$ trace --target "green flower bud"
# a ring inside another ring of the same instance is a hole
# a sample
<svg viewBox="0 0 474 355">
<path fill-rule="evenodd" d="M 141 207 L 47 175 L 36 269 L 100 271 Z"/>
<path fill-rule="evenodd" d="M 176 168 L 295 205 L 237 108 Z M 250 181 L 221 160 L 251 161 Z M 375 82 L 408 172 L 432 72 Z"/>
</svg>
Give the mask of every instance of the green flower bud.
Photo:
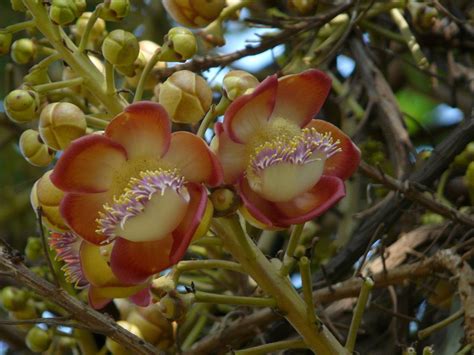
<svg viewBox="0 0 474 355">
<path fill-rule="evenodd" d="M 87 123 L 84 114 L 80 108 L 73 104 L 66 102 L 58 102 L 56 103 L 48 104 L 41 112 L 39 124 L 39 131 L 42 139 L 49 147 L 55 150 L 63 150 L 68 147 L 73 140 L 86 134 Z"/>
<path fill-rule="evenodd" d="M 0 296 L 1 302 L 4 308 L 9 311 L 18 311 L 23 310 L 26 306 L 28 300 L 28 296 L 26 292 L 20 289 L 11 286 L 7 286 L 2 289 Z"/>
<path fill-rule="evenodd" d="M 119 21 L 128 15 L 130 8 L 130 0 L 104 0 L 104 6 L 100 14 L 100 17 L 107 21 Z"/>
<path fill-rule="evenodd" d="M 33 352 L 39 353 L 47 351 L 50 346 L 52 342 L 52 337 L 50 333 L 36 326 L 31 328 L 26 337 L 26 344 L 29 349 Z"/>
<path fill-rule="evenodd" d="M 182 70 L 172 74 L 164 83 L 160 85 L 159 96 L 159 102 L 166 110 L 174 122 L 183 123 L 195 123 L 199 121 L 209 109 L 212 102 L 212 90 L 204 79 L 198 75 L 190 71 Z"/>
<path fill-rule="evenodd" d="M 423 3 L 418 3 L 413 1 L 409 1 L 407 6 L 412 18 L 414 26 L 421 32 L 426 32 L 430 30 L 438 16 L 438 12 L 436 8 Z"/>
<path fill-rule="evenodd" d="M 81 14 L 76 4 L 75 0 L 52 0 L 49 12 L 49 15 L 53 23 L 63 26 L 71 23 Z"/>
<path fill-rule="evenodd" d="M 87 6 L 87 1 L 85 0 L 74 0 L 75 5 L 76 5 L 78 16 L 84 12 L 86 10 Z"/>
<path fill-rule="evenodd" d="M 226 0 L 163 0 L 163 5 L 170 16 L 179 23 L 188 27 L 204 27 L 219 17 L 220 13 L 226 5 Z"/>
<path fill-rule="evenodd" d="M 239 198 L 235 192 L 229 188 L 218 188 L 211 193 L 210 198 L 214 208 L 214 216 L 219 217 L 226 216 L 231 214 L 235 212 L 239 206 L 240 202 Z"/>
<path fill-rule="evenodd" d="M 9 118 L 13 121 L 19 123 L 23 123 L 31 121 L 37 118 L 40 105 L 40 100 L 39 96 L 36 92 L 29 90 L 23 90 L 19 89 L 11 92 L 5 97 L 4 104 L 5 110 Z"/>
<path fill-rule="evenodd" d="M 37 46 L 31 39 L 23 38 L 14 42 L 11 48 L 11 56 L 13 61 L 18 64 L 28 64 L 34 60 L 37 52 Z"/>
<path fill-rule="evenodd" d="M 189 30 L 185 28 L 180 27 L 176 27 L 171 29 L 165 37 L 164 43 L 161 55 L 159 60 L 166 61 L 182 61 L 191 58 L 195 54 L 197 50 L 197 46 L 196 39 L 193 33 Z"/>
<path fill-rule="evenodd" d="M 294 9 L 300 13 L 301 14 L 305 15 L 315 10 L 317 5 L 317 0 L 288 0 L 288 4 L 289 8 Z"/>
<path fill-rule="evenodd" d="M 75 35 L 80 38 L 84 35 L 87 24 L 93 12 L 85 12 L 77 19 L 74 31 Z M 90 40 L 95 41 L 102 37 L 106 29 L 106 24 L 104 20 L 99 17 L 95 22 L 91 30 L 89 35 Z"/>
<path fill-rule="evenodd" d="M 48 148 L 48 147 L 41 139 L 39 132 L 30 129 L 23 132 L 20 138 L 19 142 L 20 150 L 25 159 L 31 164 L 35 166 L 44 167 L 49 165 L 53 160 L 55 155 L 54 151 Z"/>
<path fill-rule="evenodd" d="M 182 319 L 185 315 L 189 306 L 191 301 L 190 301 L 193 296 L 192 294 L 186 295 L 179 294 L 178 292 L 173 291 L 161 298 L 158 304 L 158 309 L 161 314 L 167 319 L 172 321 L 176 321 Z"/>
<path fill-rule="evenodd" d="M 26 6 L 24 5 L 22 0 L 10 0 L 11 4 L 11 8 L 15 11 L 24 12 L 27 10 Z"/>
<path fill-rule="evenodd" d="M 12 43 L 12 39 L 13 37 L 11 33 L 4 31 L 0 31 L 0 56 L 3 55 L 7 54 L 10 50 L 10 47 Z"/>
<path fill-rule="evenodd" d="M 35 261 L 39 259 L 42 255 L 42 243 L 40 238 L 34 237 L 29 237 L 27 241 L 27 244 L 25 248 L 25 256 L 31 261 Z"/>
<path fill-rule="evenodd" d="M 139 53 L 139 46 L 138 41 L 132 33 L 119 29 L 111 32 L 105 39 L 102 45 L 102 52 L 107 61 L 114 65 L 121 66 L 132 65 L 137 58 Z"/>
<path fill-rule="evenodd" d="M 121 345 L 113 340 L 111 338 L 107 337 L 106 342 L 106 346 L 109 351 L 114 355 L 127 355 L 131 353 Z M 143 336 L 140 330 L 137 326 L 126 321 L 121 320 L 117 322 L 118 325 L 135 335 L 141 338 L 143 338 Z"/>
<path fill-rule="evenodd" d="M 246 91 L 250 89 L 254 89 L 259 83 L 258 79 L 257 79 L 251 74 L 247 72 L 240 70 L 233 70 L 226 74 L 223 80 L 223 87 L 226 95 L 230 100 L 234 100 L 240 96 L 246 93 Z"/>
</svg>

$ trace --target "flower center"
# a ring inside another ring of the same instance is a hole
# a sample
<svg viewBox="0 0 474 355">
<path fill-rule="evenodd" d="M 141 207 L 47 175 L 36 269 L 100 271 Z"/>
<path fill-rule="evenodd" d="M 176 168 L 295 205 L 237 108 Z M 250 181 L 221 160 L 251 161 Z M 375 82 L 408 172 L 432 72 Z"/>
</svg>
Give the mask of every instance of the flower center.
<svg viewBox="0 0 474 355">
<path fill-rule="evenodd" d="M 335 142 L 330 133 L 320 133 L 314 128 L 301 129 L 301 133 L 290 138 L 286 136 L 267 141 L 256 148 L 250 158 L 250 162 L 246 171 L 247 178 L 251 188 L 267 200 L 277 202 L 288 201 L 310 189 L 318 182 L 324 169 L 325 160 L 341 151 L 339 139 Z"/>
<path fill-rule="evenodd" d="M 185 185 L 184 177 L 178 175 L 176 170 L 167 170 L 159 169 L 153 171 L 147 170 L 139 173 L 140 178 L 132 177 L 124 191 L 118 198 L 114 196 L 114 203 L 104 205 L 104 212 L 100 212 L 97 220 L 98 226 L 97 232 L 107 236 L 106 242 L 110 242 L 118 236 L 134 242 L 141 242 L 159 240 L 164 238 L 174 231 L 185 215 L 190 197 Z"/>
</svg>

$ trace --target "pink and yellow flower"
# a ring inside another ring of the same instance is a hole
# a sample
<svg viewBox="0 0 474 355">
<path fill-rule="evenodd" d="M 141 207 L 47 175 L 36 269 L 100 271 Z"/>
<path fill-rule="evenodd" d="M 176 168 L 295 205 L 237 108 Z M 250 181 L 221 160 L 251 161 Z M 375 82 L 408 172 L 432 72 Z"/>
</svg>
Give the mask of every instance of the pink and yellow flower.
<svg viewBox="0 0 474 355">
<path fill-rule="evenodd" d="M 170 120 L 166 112 L 158 103 L 141 102 L 130 105 L 109 124 L 103 135 L 93 134 L 75 140 L 59 159 L 50 180 L 65 193 L 60 208 L 63 217 L 71 230 L 89 243 L 101 246 L 110 245 L 110 266 L 113 273 L 122 283 L 138 284 L 179 261 L 183 256 L 191 240 L 212 215 L 212 207 L 208 200 L 205 185 L 216 186 L 222 182 L 222 169 L 216 157 L 201 138 L 187 132 L 171 132 Z"/>
<path fill-rule="evenodd" d="M 292 224 L 299 224 L 318 216 L 332 206 L 345 195 L 344 180 L 350 177 L 358 166 L 360 159 L 360 152 L 347 135 L 329 122 L 312 118 L 318 113 L 330 91 L 331 79 L 319 70 L 308 70 L 300 74 L 285 76 L 279 79 L 275 75 L 267 78 L 250 94 L 239 97 L 229 107 L 224 116 L 224 122 L 216 124 L 216 136 L 211 146 L 218 155 L 224 170 L 224 181 L 228 184 L 236 184 L 243 202 L 242 213 L 251 223 L 268 228 L 285 228 Z"/>
</svg>

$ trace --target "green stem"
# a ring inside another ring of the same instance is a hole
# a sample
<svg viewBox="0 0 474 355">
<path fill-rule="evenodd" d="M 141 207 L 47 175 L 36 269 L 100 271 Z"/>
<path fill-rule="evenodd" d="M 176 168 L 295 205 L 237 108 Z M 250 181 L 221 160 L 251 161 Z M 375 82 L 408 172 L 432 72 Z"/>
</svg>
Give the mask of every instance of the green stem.
<svg viewBox="0 0 474 355">
<path fill-rule="evenodd" d="M 361 23 L 360 23 L 363 28 L 376 33 L 384 37 L 400 43 L 405 43 L 404 37 L 399 34 L 389 30 L 372 22 L 368 21 L 361 21 Z"/>
<path fill-rule="evenodd" d="M 205 325 L 207 321 L 207 315 L 203 314 L 199 316 L 199 317 L 193 328 L 192 328 L 190 332 L 185 339 L 182 345 L 182 349 L 185 350 L 189 349 L 194 343 L 198 338 Z"/>
<path fill-rule="evenodd" d="M 304 222 L 303 224 L 295 225 L 291 233 L 289 242 L 283 259 L 283 263 L 280 270 L 280 275 L 287 276 L 296 263 L 294 256 L 294 252 L 297 246 L 304 227 Z"/>
<path fill-rule="evenodd" d="M 227 108 L 231 102 L 228 98 L 222 95 L 220 100 L 217 105 L 212 105 L 206 114 L 199 127 L 197 134 L 199 137 L 204 138 L 206 131 L 214 121 L 216 117 L 224 113 Z"/>
<path fill-rule="evenodd" d="M 418 334 L 418 338 L 421 340 L 426 338 L 436 331 L 438 331 L 452 323 L 458 319 L 459 319 L 464 315 L 464 311 L 465 310 L 461 309 L 460 310 L 454 313 L 448 317 L 443 320 L 428 327 L 419 331 Z"/>
<path fill-rule="evenodd" d="M 444 171 L 441 176 L 438 184 L 436 192 L 436 196 L 440 201 L 449 202 L 445 199 L 444 195 L 444 191 L 449 178 L 454 168 L 450 167 Z"/>
<path fill-rule="evenodd" d="M 301 275 L 302 283 L 303 297 L 307 306 L 307 312 L 311 322 L 320 324 L 319 318 L 318 320 L 316 316 L 312 292 L 312 285 L 311 276 L 310 263 L 309 259 L 304 255 L 299 262 L 299 266 Z"/>
<path fill-rule="evenodd" d="M 227 304 L 260 307 L 276 307 L 277 303 L 275 299 L 271 298 L 250 297 L 240 296 L 226 295 L 209 293 L 201 291 L 196 291 L 194 295 L 194 301 L 201 303 Z"/>
<path fill-rule="evenodd" d="M 97 346 L 94 338 L 91 332 L 87 330 L 81 329 L 75 329 L 74 332 L 74 337 L 77 341 L 81 350 L 81 353 L 85 355 L 96 355 L 98 352 Z"/>
<path fill-rule="evenodd" d="M 234 354 L 237 355 L 262 355 L 271 353 L 283 350 L 294 349 L 303 349 L 307 347 L 304 341 L 300 339 L 289 339 L 291 340 L 286 340 L 262 345 L 250 348 L 235 351 Z"/>
<path fill-rule="evenodd" d="M 329 72 L 328 73 L 332 80 L 332 88 L 339 97 L 345 97 L 345 102 L 350 110 L 351 110 L 357 119 L 360 120 L 364 117 L 365 113 L 364 109 L 357 101 L 348 91 L 346 88 L 339 80 L 336 76 Z"/>
<path fill-rule="evenodd" d="M 470 354 L 471 350 L 474 348 L 474 344 L 469 344 L 467 345 L 462 349 L 458 352 L 457 351 L 456 355 L 466 355 Z"/>
<path fill-rule="evenodd" d="M 24 0 L 24 3 L 34 18 L 37 28 L 45 37 L 78 76 L 84 78 L 84 84 L 89 91 L 100 101 L 111 115 L 115 115 L 123 111 L 123 108 L 128 104 L 119 95 L 108 95 L 105 91 L 104 78 L 103 74 L 99 71 L 85 54 L 78 52 L 77 48 L 68 37 L 63 36 L 61 30 L 54 26 L 49 17 L 47 12 L 42 3 L 35 0 Z"/>
<path fill-rule="evenodd" d="M 233 4 L 229 6 L 225 7 L 219 16 L 218 20 L 222 21 L 227 19 L 231 17 L 237 11 L 252 4 L 253 0 L 243 0 L 241 1 Z"/>
<path fill-rule="evenodd" d="M 105 68 L 106 88 L 106 93 L 109 95 L 115 95 L 116 90 L 115 87 L 114 69 L 113 65 L 109 62 L 105 60 Z"/>
<path fill-rule="evenodd" d="M 88 125 L 92 126 L 93 127 L 101 129 L 105 129 L 107 126 L 109 122 L 108 121 L 97 118 L 90 115 L 85 115 L 86 120 Z"/>
<path fill-rule="evenodd" d="M 265 256 L 248 236 L 243 231 L 238 217 L 234 215 L 230 217 L 215 218 L 212 223 L 212 226 L 222 240 L 227 249 L 237 261 L 241 264 L 243 268 L 255 281 L 266 294 L 270 295 L 275 299 L 277 306 L 282 312 L 295 329 L 302 337 L 306 345 L 315 352 L 322 355 L 330 354 L 347 355 L 348 353 L 324 325 L 318 326 L 311 321 L 307 313 L 307 308 L 305 303 L 293 287 L 287 277 L 280 274 L 277 269 Z"/>
<path fill-rule="evenodd" d="M 153 68 L 159 60 L 162 52 L 161 47 L 160 47 L 155 50 L 155 51 L 150 59 L 146 64 L 140 77 L 139 82 L 136 89 L 135 95 L 133 101 L 134 102 L 140 101 L 142 98 L 145 86 L 148 76 L 151 72 Z"/>
<path fill-rule="evenodd" d="M 101 10 L 103 6 L 103 4 L 99 4 L 95 9 L 91 15 L 88 21 L 82 37 L 79 44 L 78 49 L 78 53 L 83 53 L 86 48 L 87 44 L 89 40 L 90 34 L 92 30 L 94 25 L 98 19 L 100 15 Z"/>
<path fill-rule="evenodd" d="M 54 53 L 43 59 L 38 63 L 32 67 L 31 67 L 29 71 L 30 73 L 35 70 L 48 68 L 51 64 L 55 62 L 61 58 L 61 55 L 57 52 Z"/>
<path fill-rule="evenodd" d="M 30 21 L 26 21 L 18 23 L 8 26 L 3 30 L 10 33 L 12 33 L 11 34 L 34 27 L 36 26 L 35 20 L 28 20 Z"/>
<path fill-rule="evenodd" d="M 222 246 L 222 242 L 219 238 L 212 236 L 213 237 L 210 236 L 206 237 L 202 237 L 192 243 L 202 246 Z"/>
<path fill-rule="evenodd" d="M 219 260 L 187 260 L 185 261 L 181 261 L 175 266 L 175 270 L 173 274 L 173 282 L 177 283 L 181 274 L 186 271 L 205 269 L 209 269 L 212 268 L 229 270 L 237 272 L 243 272 L 241 266 L 237 263 L 229 261 Z"/>
<path fill-rule="evenodd" d="M 82 84 L 84 80 L 83 79 L 82 77 L 77 77 L 77 78 L 61 81 L 43 84 L 34 86 L 32 89 L 41 94 L 43 94 L 50 91 L 60 89 L 77 86 Z"/>
<path fill-rule="evenodd" d="M 362 319 L 369 296 L 370 292 L 374 285 L 374 281 L 370 277 L 366 277 L 363 282 L 359 296 L 353 314 L 352 322 L 351 323 L 348 336 L 346 342 L 345 347 L 351 355 L 354 351 L 357 335 Z"/>
</svg>

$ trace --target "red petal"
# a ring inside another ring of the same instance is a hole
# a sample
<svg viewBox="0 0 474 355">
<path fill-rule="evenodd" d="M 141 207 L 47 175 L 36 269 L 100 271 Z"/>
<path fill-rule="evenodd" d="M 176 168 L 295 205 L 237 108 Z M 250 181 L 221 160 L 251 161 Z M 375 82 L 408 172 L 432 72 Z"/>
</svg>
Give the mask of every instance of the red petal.
<svg viewBox="0 0 474 355">
<path fill-rule="evenodd" d="M 337 153 L 325 161 L 325 165 L 323 175 L 335 176 L 345 180 L 353 174 L 359 165 L 360 161 L 360 151 L 358 148 L 346 134 L 338 128 L 327 121 L 319 120 L 313 120 L 305 127 L 313 127 L 319 132 L 323 133 L 326 132 L 331 132 L 333 138 L 340 141 L 341 152 Z"/>
<path fill-rule="evenodd" d="M 278 81 L 278 87 L 275 107 L 272 114 L 272 118 L 280 117 L 292 121 L 301 127 L 305 126 L 320 110 L 326 99 L 331 89 L 331 78 L 319 70 L 311 69 L 298 74 L 285 76 Z"/>
<path fill-rule="evenodd" d="M 241 96 L 234 101 L 225 112 L 224 121 L 224 126 L 227 134 L 236 142 L 242 143 L 247 142 L 252 135 L 258 130 L 263 128 L 267 122 L 274 108 L 277 91 L 278 81 L 275 75 L 269 77 L 259 84 L 251 94 Z"/>
<path fill-rule="evenodd" d="M 286 225 L 299 224 L 307 221 L 319 216 L 338 202 L 341 198 L 345 196 L 345 191 L 344 182 L 337 177 L 329 176 L 322 176 L 318 183 L 309 191 L 293 199 L 293 200 L 282 203 L 274 203 L 285 217 L 280 221 Z"/>
<path fill-rule="evenodd" d="M 170 258 L 170 253 L 172 248 L 173 240 L 171 235 L 160 240 L 148 242 L 132 242 L 122 238 L 117 238 L 113 247 L 110 261 L 112 270 L 119 280 L 128 283 L 140 283 L 144 281 L 149 277 L 166 269 L 171 265 Z"/>
<path fill-rule="evenodd" d="M 99 244 L 106 239 L 103 235 L 96 233 L 97 225 L 98 212 L 102 210 L 104 204 L 112 201 L 112 196 L 107 192 L 102 193 L 84 194 L 69 193 L 65 194 L 60 207 L 61 214 L 71 229 L 82 238 L 94 244 Z"/>
<path fill-rule="evenodd" d="M 224 180 L 225 184 L 231 184 L 235 183 L 245 170 L 246 168 L 248 158 L 245 145 L 234 142 L 224 131 L 222 123 L 217 123 L 215 126 L 216 135 L 211 143 L 211 148 L 216 153 L 223 168 Z"/>
<path fill-rule="evenodd" d="M 215 154 L 211 152 L 205 141 L 199 137 L 189 132 L 180 131 L 172 134 L 171 143 L 167 152 L 163 158 L 163 160 L 172 166 L 178 168 L 180 173 L 185 177 L 187 181 L 199 183 L 205 182 L 210 186 L 216 186 L 222 184 L 223 176 L 222 168 Z"/>
<path fill-rule="evenodd" d="M 160 158 L 164 154 L 168 148 L 170 141 L 171 124 L 167 113 L 161 105 L 151 102 L 139 102 L 130 105 L 120 114 L 113 119 L 106 129 L 105 135 L 114 141 L 120 143 L 126 149 L 129 159 L 151 156 L 156 158 Z"/>
<path fill-rule="evenodd" d="M 171 251 L 170 258 L 171 264 L 174 264 L 181 260 L 187 249 L 204 215 L 208 201 L 206 189 L 202 185 L 194 184 L 187 184 L 186 186 L 190 195 L 190 200 L 186 214 L 181 223 L 173 233 L 173 245 Z"/>
<path fill-rule="evenodd" d="M 127 154 L 124 148 L 119 144 L 102 135 L 94 134 L 76 139 L 64 152 L 58 161 L 50 178 L 53 183 L 60 189 L 67 192 L 103 192 L 107 190 L 111 184 L 115 171 L 127 160 Z"/>
<path fill-rule="evenodd" d="M 146 307 L 150 304 L 152 299 L 149 286 L 147 287 L 133 295 L 128 298 L 135 304 L 141 307 Z"/>
<path fill-rule="evenodd" d="M 89 287 L 88 295 L 89 305 L 94 309 L 98 310 L 103 308 L 113 299 L 106 297 L 104 297 L 101 293 L 99 288 L 92 286 Z"/>
</svg>

